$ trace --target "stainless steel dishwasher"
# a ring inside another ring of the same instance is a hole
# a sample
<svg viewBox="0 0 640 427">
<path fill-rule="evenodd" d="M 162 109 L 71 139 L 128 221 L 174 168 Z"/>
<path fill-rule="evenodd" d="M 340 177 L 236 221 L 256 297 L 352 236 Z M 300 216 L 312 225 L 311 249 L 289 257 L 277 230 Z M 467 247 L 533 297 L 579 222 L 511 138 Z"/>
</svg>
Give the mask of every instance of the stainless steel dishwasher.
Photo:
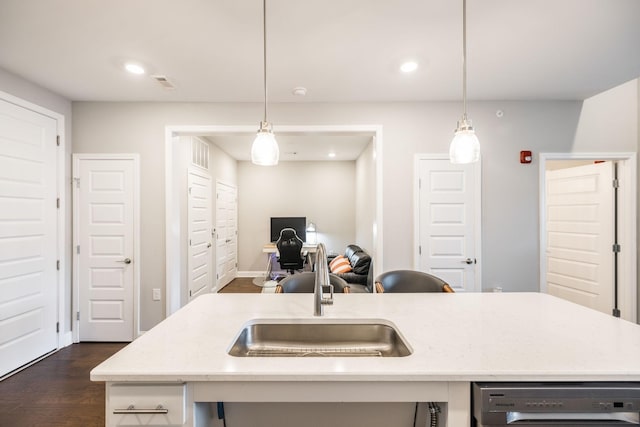
<svg viewBox="0 0 640 427">
<path fill-rule="evenodd" d="M 564 426 L 621 426 L 640 425 L 640 382 L 588 382 L 556 383 L 550 382 L 504 383 L 486 383 L 473 383 L 472 392 L 472 408 L 473 412 L 472 427 L 531 426 L 559 427 Z"/>
</svg>

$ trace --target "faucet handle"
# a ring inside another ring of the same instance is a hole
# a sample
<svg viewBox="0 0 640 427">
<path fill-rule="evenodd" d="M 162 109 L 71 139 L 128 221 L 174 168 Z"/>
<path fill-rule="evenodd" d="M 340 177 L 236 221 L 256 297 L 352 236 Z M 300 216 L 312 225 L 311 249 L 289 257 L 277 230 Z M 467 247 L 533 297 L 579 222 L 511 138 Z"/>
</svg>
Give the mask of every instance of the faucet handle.
<svg viewBox="0 0 640 427">
<path fill-rule="evenodd" d="M 329 284 L 325 286 L 329 288 L 330 295 L 329 298 L 322 298 L 322 299 L 321 303 L 327 305 L 332 305 L 333 303 L 334 286 L 331 284 Z"/>
</svg>

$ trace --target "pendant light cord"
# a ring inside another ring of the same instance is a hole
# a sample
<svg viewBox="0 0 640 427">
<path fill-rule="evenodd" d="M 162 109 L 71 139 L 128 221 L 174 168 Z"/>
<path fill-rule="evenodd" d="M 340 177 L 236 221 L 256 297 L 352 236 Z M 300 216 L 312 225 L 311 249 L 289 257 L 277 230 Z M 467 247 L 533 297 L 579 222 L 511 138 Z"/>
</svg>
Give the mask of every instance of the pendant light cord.
<svg viewBox="0 0 640 427">
<path fill-rule="evenodd" d="M 266 0 L 263 0 L 263 58 L 264 88 L 264 122 L 267 122 L 267 52 L 266 29 Z"/>
<path fill-rule="evenodd" d="M 467 89 L 466 84 L 467 79 L 466 62 L 466 0 L 463 0 L 463 118 L 466 122 L 467 119 L 466 98 Z"/>
</svg>

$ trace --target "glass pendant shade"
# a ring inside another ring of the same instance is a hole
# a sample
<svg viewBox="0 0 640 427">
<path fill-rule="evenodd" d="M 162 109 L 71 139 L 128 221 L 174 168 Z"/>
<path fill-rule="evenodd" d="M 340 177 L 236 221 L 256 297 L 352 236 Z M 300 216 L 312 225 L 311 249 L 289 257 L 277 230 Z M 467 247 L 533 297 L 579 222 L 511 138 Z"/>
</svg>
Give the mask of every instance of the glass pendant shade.
<svg viewBox="0 0 640 427">
<path fill-rule="evenodd" d="M 279 158 L 279 148 L 273 132 L 270 130 L 270 126 L 264 126 L 261 122 L 261 127 L 257 134 L 252 146 L 251 153 L 251 159 L 253 164 L 265 166 L 273 166 L 278 164 Z"/>
<path fill-rule="evenodd" d="M 449 153 L 450 157 L 450 162 L 456 164 L 463 164 L 477 162 L 480 156 L 480 143 L 469 120 L 464 119 L 458 122 L 454 137 L 450 145 L 450 149 Z"/>
</svg>

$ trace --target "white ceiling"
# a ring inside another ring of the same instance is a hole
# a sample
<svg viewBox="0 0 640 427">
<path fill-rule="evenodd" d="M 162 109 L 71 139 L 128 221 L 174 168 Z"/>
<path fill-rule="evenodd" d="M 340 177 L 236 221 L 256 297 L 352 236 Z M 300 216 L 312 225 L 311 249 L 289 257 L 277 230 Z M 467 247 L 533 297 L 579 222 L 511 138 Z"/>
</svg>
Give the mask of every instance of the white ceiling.
<svg viewBox="0 0 640 427">
<path fill-rule="evenodd" d="M 160 101 L 263 102 L 262 0 L 0 0 L 0 67 L 75 101 Z M 270 102 L 361 102 L 462 100 L 462 0 L 267 0 L 268 85 Z M 640 0 L 467 0 L 468 96 L 470 100 L 580 100 L 640 76 Z M 336 160 L 354 160 L 370 140 L 370 135 L 278 135 L 283 160 L 323 160 L 332 147 L 338 147 Z M 252 135 L 217 135 L 209 139 L 238 160 L 248 160 Z M 129 60 L 139 61 L 153 74 L 165 75 L 176 87 L 167 91 L 148 76 L 134 76 L 123 71 L 122 65 Z M 420 66 L 412 75 L 399 72 L 401 62 L 414 59 Z M 296 86 L 308 88 L 305 98 L 291 94 Z"/>
<path fill-rule="evenodd" d="M 335 132 L 331 134 L 323 133 L 296 133 L 276 133 L 280 154 L 280 161 L 352 161 L 357 159 L 371 141 L 373 134 L 361 132 Z M 205 136 L 205 138 L 220 148 L 236 160 L 250 161 L 251 144 L 255 137 L 255 133 L 238 134 L 232 135 L 228 134 L 211 136 Z M 330 151 L 336 157 L 329 157 Z"/>
<path fill-rule="evenodd" d="M 147 101 L 262 102 L 262 0 L 0 0 L 0 67 L 74 100 L 117 101 Z M 269 100 L 275 102 L 323 102 L 461 100 L 462 0 L 267 0 Z M 640 0 L 468 0 L 468 94 L 470 99 L 495 100 L 558 99 L 582 99 L 640 76 Z M 133 59 L 142 62 L 152 74 L 166 75 L 177 87 L 173 90 L 165 90 L 147 76 L 138 77 L 122 72 L 122 62 Z M 415 59 L 421 67 L 414 73 L 406 76 L 397 71 L 401 61 Z M 290 92 L 298 85 L 309 89 L 306 98 L 296 97 Z"/>
</svg>

